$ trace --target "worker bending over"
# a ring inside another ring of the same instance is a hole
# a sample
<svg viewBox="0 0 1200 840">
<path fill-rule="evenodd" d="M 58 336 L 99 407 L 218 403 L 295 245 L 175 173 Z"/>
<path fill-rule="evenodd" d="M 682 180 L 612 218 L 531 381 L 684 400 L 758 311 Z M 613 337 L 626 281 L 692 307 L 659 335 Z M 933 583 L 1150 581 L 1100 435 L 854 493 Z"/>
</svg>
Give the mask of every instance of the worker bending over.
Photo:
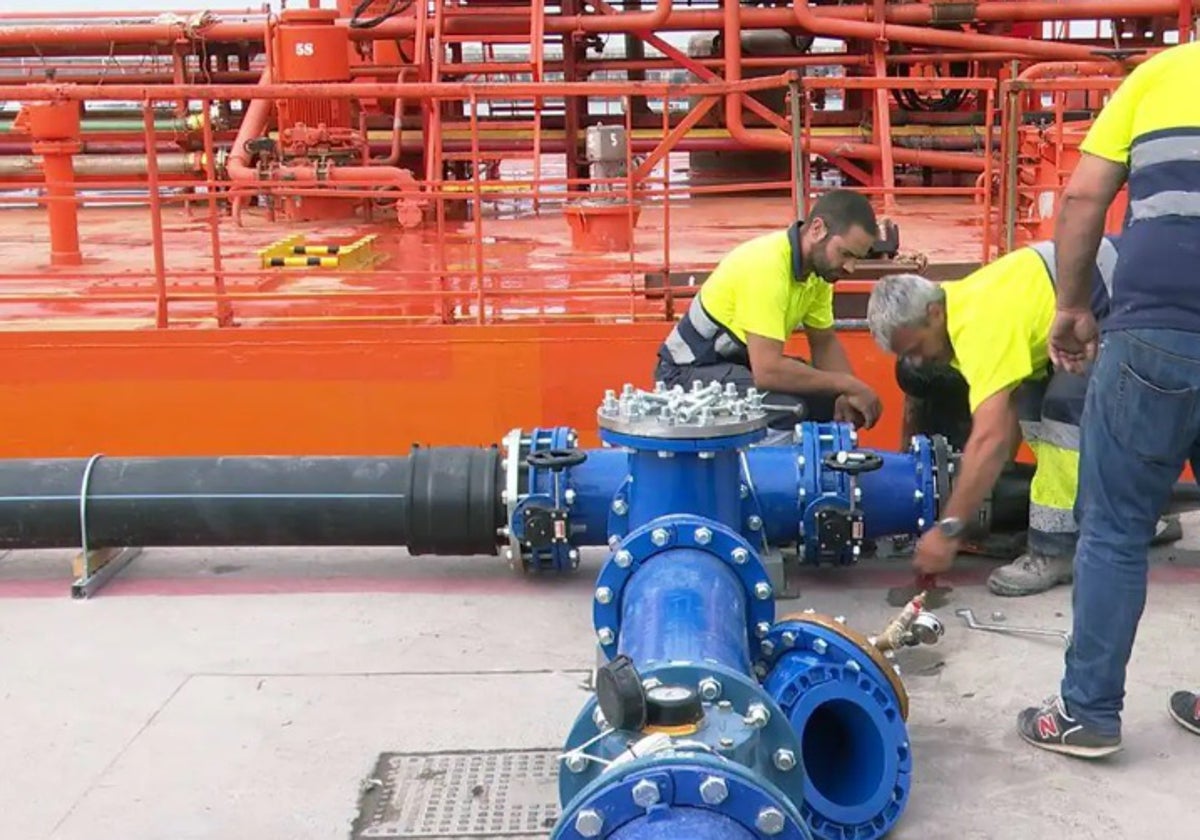
<svg viewBox="0 0 1200 840">
<path fill-rule="evenodd" d="M 1036 458 L 1036 470 L 1030 488 L 1028 551 L 1013 563 L 996 569 L 988 579 L 989 588 L 998 595 L 1019 596 L 1037 593 L 1071 581 L 1077 531 L 1074 516 L 1079 454 L 1080 420 L 1087 388 L 1087 378 L 1050 367 L 1046 342 L 1054 315 L 1054 243 L 1040 242 L 1014 251 L 960 280 L 938 284 L 916 274 L 893 275 L 878 281 L 869 298 L 867 320 L 878 344 L 917 370 L 946 364 L 961 373 L 966 385 L 970 427 L 954 490 L 942 509 L 942 520 L 919 540 L 914 563 L 925 574 L 948 571 L 965 531 L 985 501 L 1023 436 Z M 1112 274 L 1118 257 L 1116 239 L 1106 239 L 1091 268 L 1090 306 L 1098 319 L 1107 314 Z"/>
<path fill-rule="evenodd" d="M 688 311 L 660 346 L 654 378 L 668 386 L 733 382 L 742 394 L 751 386 L 766 394 L 767 405 L 784 405 L 802 410 L 772 419 L 771 427 L 791 431 L 798 418 L 820 421 L 839 420 L 872 427 L 882 413 L 879 398 L 868 385 L 856 377 L 834 329 L 833 283 L 854 269 L 855 261 L 867 258 L 879 237 L 879 226 L 869 200 L 854 192 L 837 189 L 818 198 L 805 222 L 746 241 L 727 254 L 701 286 Z M 785 341 L 803 326 L 811 352 L 811 363 L 784 355 Z"/>
<path fill-rule="evenodd" d="M 1034 746 L 1084 757 L 1100 757 L 1120 749 L 1127 666 L 1146 601 L 1149 545 L 1186 461 L 1200 474 L 1200 94 L 1200 43 L 1188 43 L 1159 52 L 1134 69 L 1110 98 L 1081 145 L 1081 157 L 1063 194 L 1055 231 L 1058 262 L 1057 310 L 1048 343 L 1056 365 L 1079 372 L 1090 368 L 1091 383 L 1085 404 L 1079 478 L 1080 537 L 1075 562 L 1072 635 L 1058 697 L 1018 714 L 1018 732 Z M 1101 243 L 1107 210 L 1123 185 L 1128 184 L 1128 208 L 1108 317 L 1100 324 L 1088 308 L 1087 271 Z M 1178 691 L 1169 698 L 1170 715 L 1189 731 L 1200 733 L 1200 702 L 1194 692 Z M 1194 827 L 1178 829 L 1180 836 L 1193 835 Z"/>
</svg>

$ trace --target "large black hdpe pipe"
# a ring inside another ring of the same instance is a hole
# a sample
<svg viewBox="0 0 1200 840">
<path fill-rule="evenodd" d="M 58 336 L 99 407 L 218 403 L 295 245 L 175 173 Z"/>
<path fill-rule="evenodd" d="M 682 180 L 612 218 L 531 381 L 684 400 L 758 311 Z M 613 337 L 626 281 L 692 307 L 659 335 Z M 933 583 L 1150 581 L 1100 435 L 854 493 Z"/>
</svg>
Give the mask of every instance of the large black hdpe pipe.
<svg viewBox="0 0 1200 840">
<path fill-rule="evenodd" d="M 495 447 L 416 447 L 405 457 L 215 457 L 40 459 L 0 460 L 0 550 L 86 547 L 92 549 L 119 547 L 340 546 L 404 546 L 413 555 L 494 555 L 507 540 L 499 535 L 508 524 L 500 450 Z M 990 528 L 996 531 L 1022 530 L 1027 520 L 1030 467 L 1020 464 L 1011 466 L 993 491 Z M 618 486 L 592 488 L 593 501 L 605 509 Z M 527 479 L 522 466 L 519 492 L 527 492 Z M 618 482 L 624 470 L 607 477 Z"/>
<path fill-rule="evenodd" d="M 416 449 L 404 457 L 296 457 L 110 458 L 0 461 L 0 549 L 82 547 L 85 521 L 87 549 L 130 546 L 407 546 L 411 554 L 496 554 L 497 530 L 507 517 L 501 498 L 503 479 L 496 448 L 442 447 Z"/>
</svg>

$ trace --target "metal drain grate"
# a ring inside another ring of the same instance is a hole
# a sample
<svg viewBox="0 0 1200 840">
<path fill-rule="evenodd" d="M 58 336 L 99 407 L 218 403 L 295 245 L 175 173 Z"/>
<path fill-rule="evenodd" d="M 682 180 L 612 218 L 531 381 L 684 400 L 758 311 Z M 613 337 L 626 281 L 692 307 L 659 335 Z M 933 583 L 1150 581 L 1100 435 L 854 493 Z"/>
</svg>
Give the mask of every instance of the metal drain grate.
<svg viewBox="0 0 1200 840">
<path fill-rule="evenodd" d="M 488 752 L 382 753 L 371 778 L 365 786 L 351 840 L 406 838 L 440 838 L 447 839 L 504 837 L 547 837 L 558 816 L 556 750 L 521 750 Z"/>
</svg>

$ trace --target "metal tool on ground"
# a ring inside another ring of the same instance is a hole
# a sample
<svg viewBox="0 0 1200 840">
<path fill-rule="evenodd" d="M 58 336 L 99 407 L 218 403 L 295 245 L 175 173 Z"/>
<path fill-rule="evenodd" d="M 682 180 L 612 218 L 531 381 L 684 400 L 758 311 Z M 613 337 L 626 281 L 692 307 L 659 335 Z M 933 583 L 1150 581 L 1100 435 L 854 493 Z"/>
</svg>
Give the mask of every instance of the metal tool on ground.
<svg viewBox="0 0 1200 840">
<path fill-rule="evenodd" d="M 1007 625 L 981 623 L 975 617 L 973 611 L 969 608 L 960 608 L 955 611 L 955 615 L 962 617 L 968 628 L 972 629 L 1005 634 L 1045 636 L 1061 638 L 1068 647 L 1071 641 L 1071 636 L 1068 631 L 1046 628 L 1032 628 Z"/>
</svg>

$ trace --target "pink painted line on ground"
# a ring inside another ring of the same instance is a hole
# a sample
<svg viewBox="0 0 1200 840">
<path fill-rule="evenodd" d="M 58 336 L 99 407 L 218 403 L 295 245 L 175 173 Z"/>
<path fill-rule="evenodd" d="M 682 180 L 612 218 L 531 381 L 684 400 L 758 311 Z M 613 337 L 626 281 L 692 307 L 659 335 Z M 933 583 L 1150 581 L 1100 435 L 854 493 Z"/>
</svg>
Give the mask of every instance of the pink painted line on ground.
<svg viewBox="0 0 1200 840">
<path fill-rule="evenodd" d="M 543 578 L 399 577 L 344 576 L 319 578 L 303 577 L 124 578 L 118 577 L 108 583 L 97 597 L 325 594 L 507 595 L 556 594 L 564 590 L 581 592 L 591 586 L 594 573 L 589 571 L 579 578 L 560 580 L 548 575 Z M 813 590 L 832 591 L 840 589 L 884 589 L 912 584 L 913 576 L 906 567 L 814 571 L 793 576 L 790 585 L 802 593 Z M 70 581 L 66 579 L 0 580 L 0 599 L 60 598 L 69 596 Z M 1150 582 L 1157 584 L 1200 584 L 1200 566 L 1157 565 L 1151 569 Z M 939 580 L 952 587 L 984 585 L 990 566 L 957 570 Z"/>
</svg>

